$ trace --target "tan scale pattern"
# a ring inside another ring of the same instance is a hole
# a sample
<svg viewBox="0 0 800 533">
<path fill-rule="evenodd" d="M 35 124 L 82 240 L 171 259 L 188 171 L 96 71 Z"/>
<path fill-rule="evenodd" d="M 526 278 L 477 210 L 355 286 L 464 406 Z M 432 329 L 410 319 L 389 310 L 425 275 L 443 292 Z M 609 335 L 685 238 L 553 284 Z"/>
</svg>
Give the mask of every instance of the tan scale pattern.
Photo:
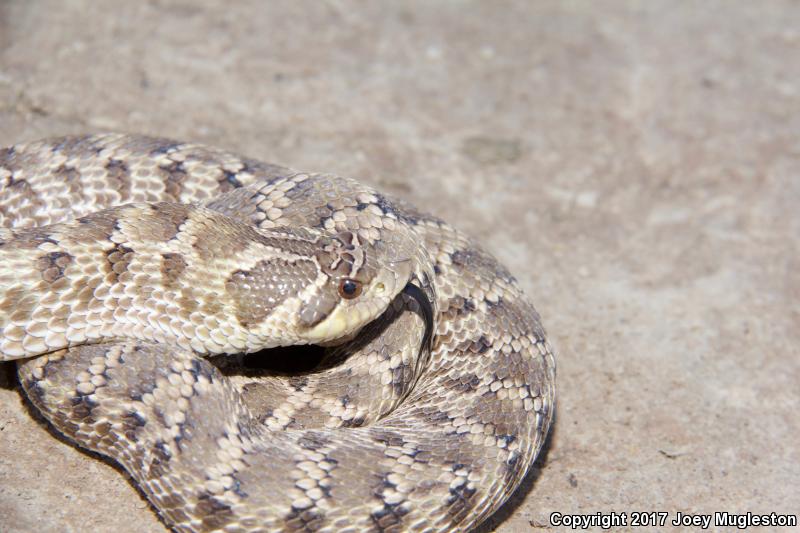
<svg viewBox="0 0 800 533">
<path fill-rule="evenodd" d="M 49 140 L 0 149 L 0 358 L 20 358 L 19 379 L 32 402 L 57 429 L 79 445 L 115 459 L 131 474 L 168 525 L 177 531 L 463 531 L 478 524 L 501 505 L 516 488 L 544 442 L 554 410 L 555 363 L 538 316 L 509 273 L 469 239 L 445 223 L 353 181 L 329 175 L 301 174 L 203 146 L 135 136 L 106 135 Z M 237 367 L 234 358 L 208 360 L 205 355 L 259 352 L 248 357 L 272 357 L 268 347 L 309 342 L 327 345 L 319 366 L 295 375 Z M 344 278 L 356 279 L 365 289 L 356 299 L 342 299 L 337 287 Z"/>
</svg>

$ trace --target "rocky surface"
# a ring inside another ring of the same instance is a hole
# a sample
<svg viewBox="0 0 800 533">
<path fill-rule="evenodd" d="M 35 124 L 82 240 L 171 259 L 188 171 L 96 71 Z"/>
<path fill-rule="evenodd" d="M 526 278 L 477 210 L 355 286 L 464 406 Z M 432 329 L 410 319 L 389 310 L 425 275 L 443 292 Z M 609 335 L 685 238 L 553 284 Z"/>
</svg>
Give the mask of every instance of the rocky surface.
<svg viewBox="0 0 800 533">
<path fill-rule="evenodd" d="M 539 309 L 559 355 L 558 416 L 547 452 L 521 490 L 483 529 L 505 533 L 550 528 L 549 513 L 660 511 L 690 513 L 800 511 L 800 214 L 800 7 L 796 2 L 609 2 L 601 9 L 591 2 L 280 2 L 9 0 L 0 3 L 0 145 L 60 134 L 113 130 L 153 134 L 209 143 L 300 169 L 327 171 L 360 178 L 434 212 L 481 239 L 514 272 Z M 0 530 L 164 532 L 147 503 L 117 469 L 55 438 L 25 405 L 16 384 L 12 365 L 0 366 Z"/>
</svg>

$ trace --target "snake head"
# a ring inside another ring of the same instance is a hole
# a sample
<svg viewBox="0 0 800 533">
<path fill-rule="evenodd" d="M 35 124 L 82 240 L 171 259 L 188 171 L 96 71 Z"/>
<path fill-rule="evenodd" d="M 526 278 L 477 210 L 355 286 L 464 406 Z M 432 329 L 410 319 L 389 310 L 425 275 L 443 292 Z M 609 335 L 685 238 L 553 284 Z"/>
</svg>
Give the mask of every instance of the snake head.
<svg viewBox="0 0 800 533">
<path fill-rule="evenodd" d="M 253 237 L 256 244 L 243 250 L 238 257 L 224 257 L 220 262 L 249 265 L 231 273 L 225 284 L 225 295 L 238 325 L 243 329 L 247 340 L 244 351 L 256 351 L 271 347 L 301 344 L 334 344 L 352 336 L 383 313 L 409 282 L 414 282 L 420 260 L 418 238 L 410 231 L 400 227 L 373 240 L 363 239 L 359 233 L 344 230 L 330 236 L 291 228 L 259 229 Z"/>
<path fill-rule="evenodd" d="M 315 257 L 321 271 L 324 275 L 322 282 L 317 284 L 318 290 L 314 291 L 302 304 L 298 316 L 300 337 L 310 343 L 324 343 L 347 337 L 379 316 L 409 281 L 414 271 L 412 258 L 396 256 L 397 249 L 387 250 L 387 243 L 379 242 L 368 243 L 363 241 L 353 232 L 345 231 L 337 234 Z"/>
</svg>

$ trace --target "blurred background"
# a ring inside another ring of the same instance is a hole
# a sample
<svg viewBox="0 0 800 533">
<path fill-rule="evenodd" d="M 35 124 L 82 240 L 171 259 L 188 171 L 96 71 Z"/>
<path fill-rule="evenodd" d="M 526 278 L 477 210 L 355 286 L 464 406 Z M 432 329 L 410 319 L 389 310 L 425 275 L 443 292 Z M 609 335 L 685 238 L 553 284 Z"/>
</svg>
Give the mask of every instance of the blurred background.
<svg viewBox="0 0 800 533">
<path fill-rule="evenodd" d="M 482 530 L 508 533 L 549 528 L 548 514 L 647 511 L 796 513 L 800 507 L 800 249 L 800 4 L 792 1 L 753 2 L 427 1 L 386 2 L 0 0 L 0 145 L 70 133 L 125 131 L 203 142 L 295 168 L 349 175 L 413 202 L 475 236 L 510 268 L 537 306 L 558 353 L 558 410 L 549 446 L 519 492 Z M 146 502 L 116 469 L 55 439 L 24 405 L 8 363 L 0 377 L 0 530 L 165 532 Z"/>
</svg>

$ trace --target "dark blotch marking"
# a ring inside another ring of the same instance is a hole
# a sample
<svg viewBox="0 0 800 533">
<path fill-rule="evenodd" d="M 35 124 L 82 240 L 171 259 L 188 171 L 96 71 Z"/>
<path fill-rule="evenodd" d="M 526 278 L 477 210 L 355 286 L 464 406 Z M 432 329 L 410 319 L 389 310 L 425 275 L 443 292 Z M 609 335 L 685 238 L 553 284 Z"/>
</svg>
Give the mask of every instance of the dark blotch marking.
<svg viewBox="0 0 800 533">
<path fill-rule="evenodd" d="M 304 376 L 291 376 L 288 380 L 288 384 L 298 392 L 302 390 L 303 388 L 307 386 L 308 382 L 308 377 Z"/>
<path fill-rule="evenodd" d="M 244 185 L 237 179 L 237 174 L 226 170 L 224 172 L 224 182 L 228 184 L 234 188 L 240 188 Z"/>
<path fill-rule="evenodd" d="M 99 211 L 77 219 L 78 229 L 80 233 L 80 238 L 82 242 L 91 242 L 107 240 L 112 233 L 119 230 L 119 208 L 113 208 L 105 210 Z"/>
<path fill-rule="evenodd" d="M 521 456 L 516 451 L 512 451 L 504 464 L 504 476 L 507 484 L 512 484 L 522 476 L 525 472 L 521 472 L 517 465 Z"/>
<path fill-rule="evenodd" d="M 341 427 L 349 428 L 362 427 L 366 421 L 365 416 L 360 415 L 349 420 L 342 420 Z"/>
<path fill-rule="evenodd" d="M 502 297 L 498 297 L 497 301 L 491 301 L 485 298 L 484 299 L 488 311 L 492 312 L 497 309 L 502 308 L 504 302 Z"/>
<path fill-rule="evenodd" d="M 33 194 L 33 192 L 29 182 L 23 179 L 14 179 L 13 177 L 9 179 L 6 187 L 9 189 L 15 190 L 24 194 Z"/>
<path fill-rule="evenodd" d="M 482 380 L 475 374 L 473 373 L 447 379 L 442 382 L 442 386 L 445 388 L 463 393 L 475 391 L 479 386 Z"/>
<path fill-rule="evenodd" d="M 61 165 L 53 171 L 53 175 L 56 176 L 62 180 L 68 185 L 71 185 L 79 179 L 80 175 L 76 168 L 67 166 L 65 165 Z M 69 188 L 72 190 L 72 187 Z"/>
<path fill-rule="evenodd" d="M 162 278 L 165 284 L 169 288 L 175 288 L 187 266 L 187 262 L 181 254 L 175 253 L 167 253 L 162 254 L 161 269 Z"/>
<path fill-rule="evenodd" d="M 375 205 L 380 208 L 384 215 L 393 215 L 399 220 L 410 225 L 416 225 L 421 219 L 430 219 L 431 217 L 424 215 L 410 205 L 396 199 L 391 199 L 379 193 L 374 193 L 377 199 Z"/>
<path fill-rule="evenodd" d="M 474 248 L 467 248 L 469 249 L 458 250 L 450 254 L 451 263 L 460 269 L 470 269 L 476 272 L 483 273 L 488 277 L 493 277 L 500 278 L 510 284 L 516 283 L 515 279 L 508 270 L 497 262 L 493 257 L 482 250 Z"/>
<path fill-rule="evenodd" d="M 515 435 L 499 435 L 496 437 L 500 440 L 503 440 L 506 445 L 507 446 L 514 442 L 517 438 L 517 436 Z"/>
<path fill-rule="evenodd" d="M 471 354 L 484 355 L 492 346 L 492 342 L 483 335 L 478 340 L 469 340 L 465 341 L 458 346 L 457 350 L 462 353 L 466 354 L 473 353 Z"/>
<path fill-rule="evenodd" d="M 188 515 L 184 512 L 182 508 L 185 507 L 186 503 L 185 499 L 179 494 L 175 493 L 169 493 L 158 496 L 160 507 L 165 510 L 173 521 L 177 523 L 188 519 Z"/>
<path fill-rule="evenodd" d="M 120 193 L 122 202 L 127 202 L 130 197 L 131 180 L 130 179 L 129 169 L 126 163 L 121 160 L 111 159 L 105 166 L 107 173 L 107 177 L 113 188 Z"/>
<path fill-rule="evenodd" d="M 189 217 L 189 207 L 181 204 L 169 203 L 158 203 L 150 204 L 151 211 L 153 216 L 143 216 L 140 225 L 142 234 L 147 235 L 155 240 L 168 241 L 174 238 L 180 230 L 180 227 L 186 222 Z"/>
<path fill-rule="evenodd" d="M 284 523 L 282 524 L 281 531 L 286 532 L 301 532 L 308 533 L 320 530 L 326 524 L 325 515 L 317 508 L 312 508 L 303 510 L 292 507 L 292 511 L 284 517 Z"/>
<path fill-rule="evenodd" d="M 512 453 L 505 463 L 508 468 L 512 468 L 515 467 L 519 459 L 519 455 L 515 452 L 512 452 Z"/>
<path fill-rule="evenodd" d="M 380 443 L 392 447 L 401 447 L 407 442 L 403 439 L 401 434 L 382 429 L 374 429 L 370 431 L 370 436 L 374 442 Z"/>
<path fill-rule="evenodd" d="M 149 152 L 151 156 L 162 155 L 166 155 L 173 151 L 178 149 L 184 144 L 182 143 L 168 141 L 164 139 L 152 139 L 157 144 Z"/>
<path fill-rule="evenodd" d="M 140 428 L 146 427 L 146 420 L 137 412 L 133 411 L 129 411 L 121 416 L 124 435 L 129 440 L 136 443 L 138 440 L 137 434 Z"/>
<path fill-rule="evenodd" d="M 391 385 L 394 396 L 399 397 L 404 396 L 412 382 L 413 370 L 409 364 L 401 363 L 392 370 L 392 378 Z"/>
<path fill-rule="evenodd" d="M 420 413 L 419 419 L 432 422 L 443 425 L 451 422 L 455 419 L 449 415 L 445 412 L 435 408 L 431 409 L 429 408 L 424 410 L 424 412 Z"/>
<path fill-rule="evenodd" d="M 380 509 L 371 513 L 370 517 L 374 525 L 378 531 L 402 531 L 403 517 L 409 513 L 409 509 L 402 507 L 403 501 L 390 504 L 385 501 L 384 492 L 387 490 L 392 490 L 396 489 L 396 485 L 388 480 L 391 473 L 388 472 L 378 476 L 378 481 L 374 488 L 373 495 L 383 503 L 383 507 Z"/>
<path fill-rule="evenodd" d="M 262 413 L 260 414 L 258 418 L 258 422 L 262 425 L 267 423 L 269 419 L 273 417 L 274 413 L 274 409 L 267 409 Z"/>
<path fill-rule="evenodd" d="M 180 200 L 180 195 L 183 189 L 183 183 L 188 179 L 188 174 L 182 162 L 173 161 L 168 164 L 160 167 L 161 170 L 165 178 L 165 193 L 172 199 L 176 201 Z"/>
<path fill-rule="evenodd" d="M 70 404 L 68 408 L 72 418 L 84 424 L 91 425 L 95 423 L 96 421 L 93 416 L 93 408 L 97 405 L 89 396 L 78 393 L 69 400 Z"/>
<path fill-rule="evenodd" d="M 261 164 L 251 160 L 241 160 L 242 168 L 235 172 L 224 171 L 224 175 L 223 179 L 219 181 L 220 190 L 224 193 L 239 188 L 244 187 L 238 176 L 241 174 L 249 173 L 254 175 L 258 175 L 261 165 Z"/>
<path fill-rule="evenodd" d="M 256 177 L 260 187 L 268 187 L 276 180 L 289 174 L 289 170 L 281 166 L 264 163 L 248 158 L 240 158 L 239 161 L 243 167 L 234 173 L 226 170 L 223 176 L 219 181 L 219 192 L 224 193 L 229 192 L 245 185 L 240 178 L 246 174 Z M 215 164 L 221 166 L 220 162 Z"/>
<path fill-rule="evenodd" d="M 191 360 L 191 367 L 189 370 L 195 381 L 199 381 L 200 376 L 207 378 L 210 382 L 214 381 L 215 368 L 206 361 L 195 358 Z"/>
<path fill-rule="evenodd" d="M 44 410 L 45 400 L 45 391 L 38 380 L 30 379 L 25 379 L 22 383 L 23 388 L 31 401 L 35 405 L 39 408 Z"/>
<path fill-rule="evenodd" d="M 476 311 L 477 307 L 473 299 L 466 299 L 461 296 L 456 296 L 449 299 L 443 313 L 449 320 L 454 320 L 458 318 L 463 318 Z"/>
<path fill-rule="evenodd" d="M 478 490 L 469 487 L 468 475 L 461 485 L 449 489 L 449 495 L 445 502 L 448 505 L 447 514 L 453 517 L 454 521 L 459 521 L 471 511 L 475 506 L 477 502 L 475 495 Z M 469 474 L 469 468 L 465 464 L 458 463 L 452 465 L 451 469 L 454 472 L 467 468 Z"/>
<path fill-rule="evenodd" d="M 231 507 L 218 499 L 208 492 L 203 492 L 198 497 L 198 502 L 195 506 L 194 510 L 196 515 L 202 520 L 202 530 L 207 531 L 221 529 L 228 524 L 235 520 Z"/>
<path fill-rule="evenodd" d="M 293 201 L 298 200 L 303 200 L 308 197 L 315 197 L 315 192 L 314 190 L 315 184 L 313 179 L 308 179 L 298 182 L 294 182 L 294 186 L 284 193 L 288 199 Z"/>
<path fill-rule="evenodd" d="M 129 398 L 134 401 L 141 401 L 144 394 L 150 393 L 155 389 L 156 385 L 152 382 L 141 381 L 133 385 L 129 390 Z M 141 352 L 141 347 L 137 346 L 135 349 L 135 352 Z M 120 360 L 120 364 L 124 361 Z"/>
<path fill-rule="evenodd" d="M 64 271 L 71 263 L 74 258 L 70 254 L 63 252 L 52 252 L 40 258 L 36 261 L 36 267 L 39 271 L 43 280 L 51 284 L 64 276 Z"/>
<path fill-rule="evenodd" d="M 230 476 L 233 478 L 233 484 L 231 490 L 237 495 L 241 498 L 247 498 L 248 495 L 242 488 L 240 480 L 234 476 Z"/>
<path fill-rule="evenodd" d="M 448 507 L 447 512 L 457 520 L 461 519 L 468 514 L 471 509 L 475 507 L 477 501 L 474 497 L 477 492 L 475 488 L 468 487 L 469 483 L 468 481 L 458 487 L 449 489 L 450 494 L 446 501 Z"/>
<path fill-rule="evenodd" d="M 116 244 L 115 247 L 106 252 L 106 273 L 110 275 L 110 283 L 117 283 L 120 275 L 126 272 L 131 261 L 132 261 L 134 253 L 132 249 L 121 244 Z"/>
<path fill-rule="evenodd" d="M 384 504 L 383 508 L 377 511 L 373 512 L 370 516 L 378 532 L 397 531 L 403 531 L 403 517 L 411 511 L 402 507 L 398 504 L 392 505 Z"/>
<path fill-rule="evenodd" d="M 80 156 L 85 152 L 90 152 L 99 153 L 104 147 L 93 135 L 80 135 L 78 136 L 67 136 L 55 139 L 51 147 L 51 153 L 61 153 L 68 156 Z"/>
<path fill-rule="evenodd" d="M 162 477 L 167 470 L 168 464 L 171 459 L 171 454 L 165 442 L 159 439 L 151 450 L 152 459 L 147 472 L 147 476 L 151 479 L 157 479 Z"/>
</svg>

